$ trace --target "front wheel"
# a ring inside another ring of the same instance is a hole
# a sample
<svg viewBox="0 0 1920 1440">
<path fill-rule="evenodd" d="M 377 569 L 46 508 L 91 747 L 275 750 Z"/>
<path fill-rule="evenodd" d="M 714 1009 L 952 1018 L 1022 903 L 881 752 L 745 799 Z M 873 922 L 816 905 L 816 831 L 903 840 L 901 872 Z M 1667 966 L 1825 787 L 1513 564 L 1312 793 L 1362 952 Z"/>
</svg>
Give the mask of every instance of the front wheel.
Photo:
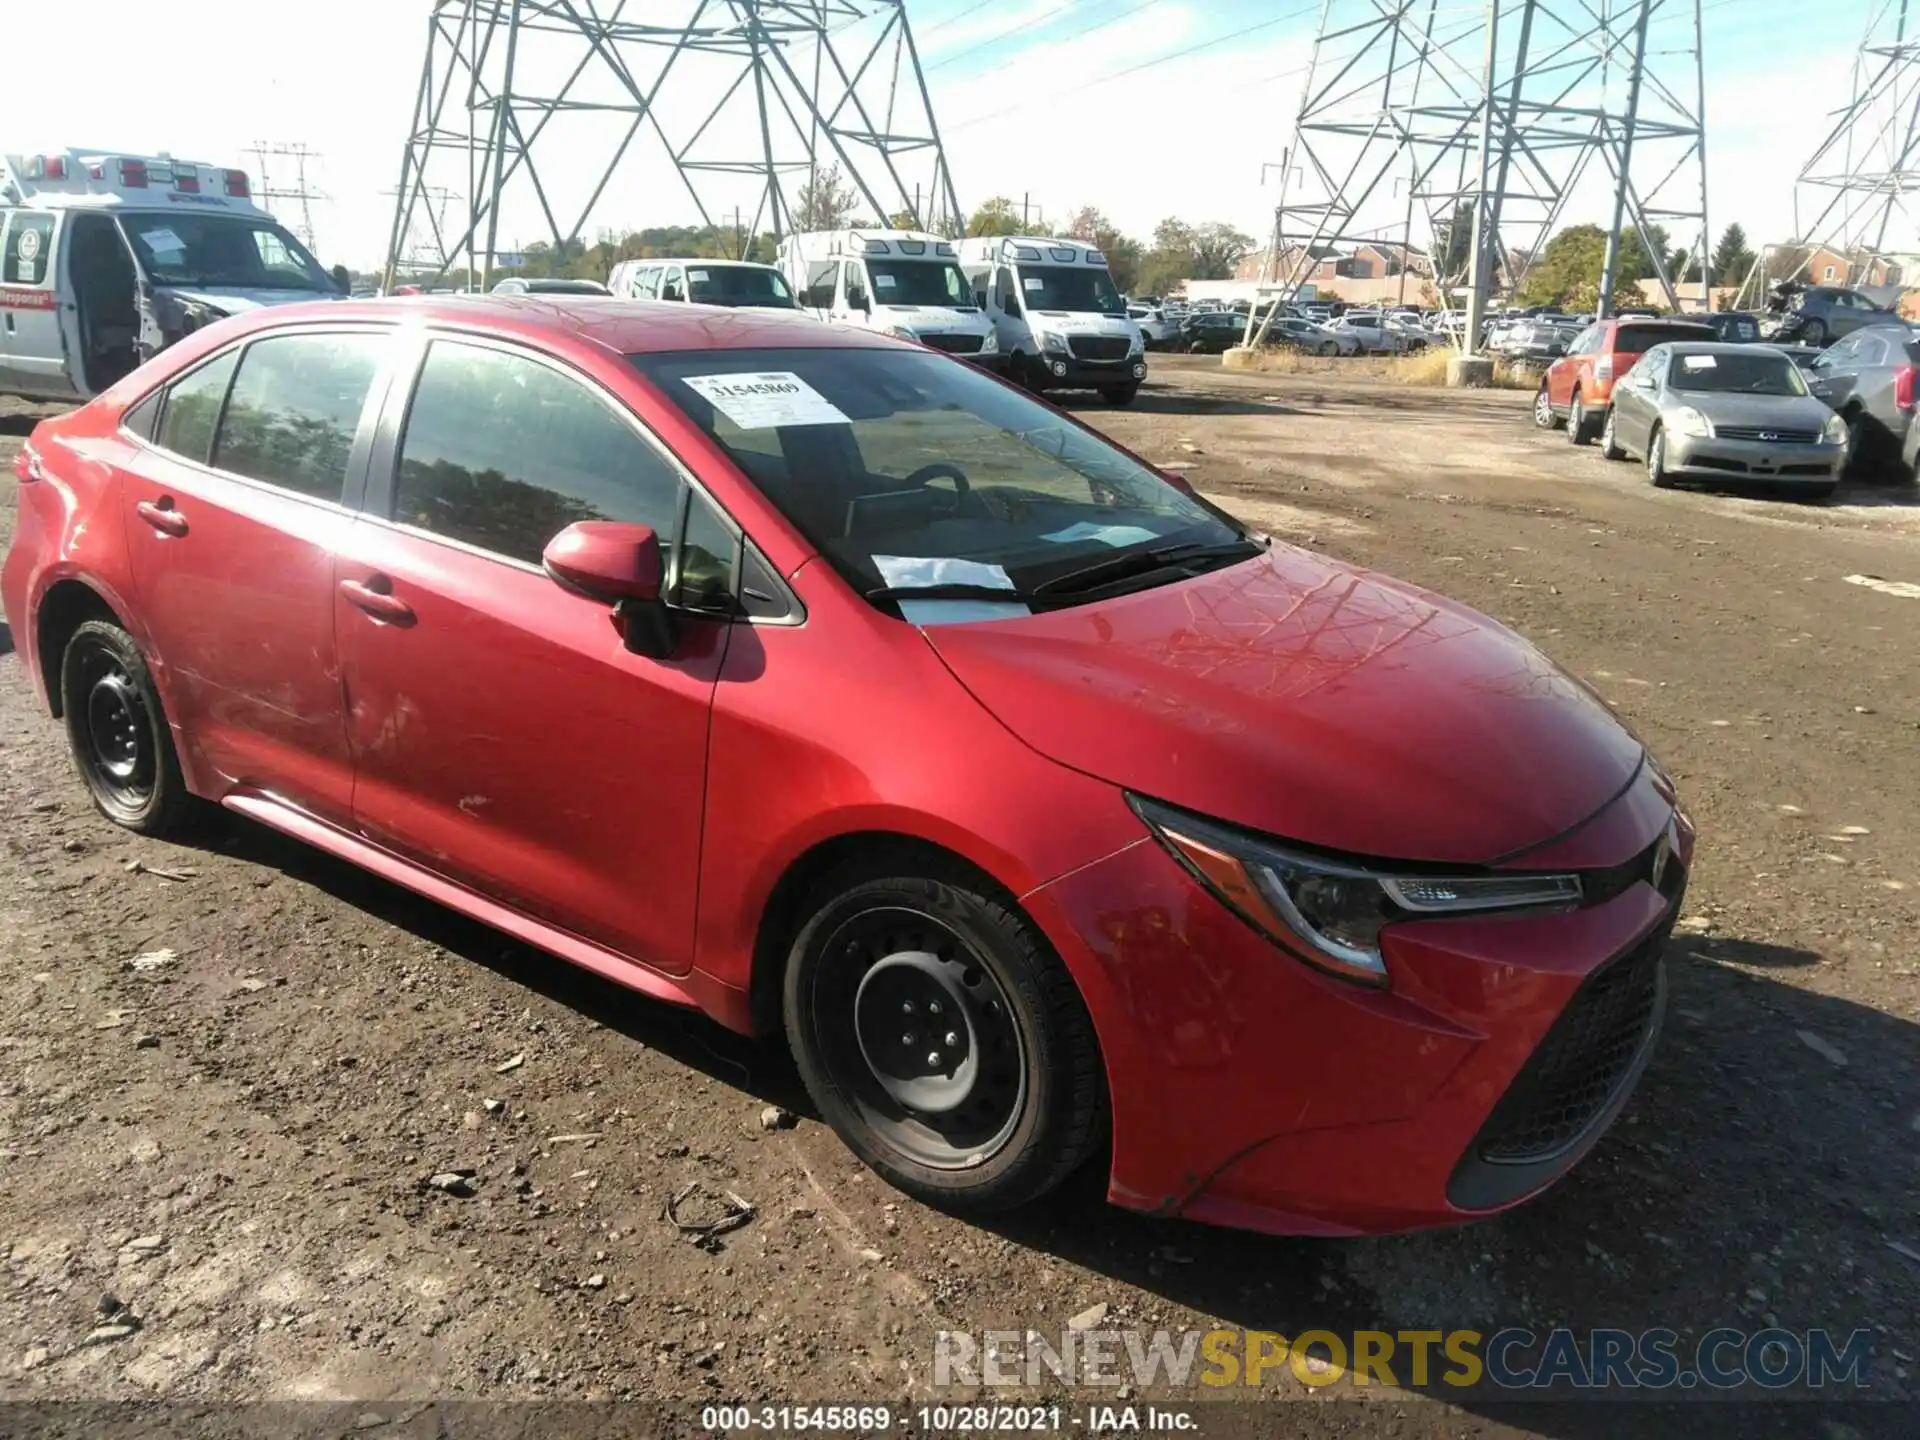
<svg viewBox="0 0 1920 1440">
<path fill-rule="evenodd" d="M 1627 453 L 1618 442 L 1617 432 L 1616 411 L 1611 405 L 1607 410 L 1600 438 L 1600 452 L 1603 458 L 1610 461 L 1618 461 L 1627 458 Z"/>
<path fill-rule="evenodd" d="M 1136 383 L 1123 386 L 1103 388 L 1100 393 L 1106 402 L 1117 407 L 1126 407 L 1133 403 L 1140 388 Z"/>
<path fill-rule="evenodd" d="M 1553 410 L 1549 389 L 1544 379 L 1537 392 L 1533 408 L 1533 420 L 1537 428 L 1544 430 L 1556 429 L 1562 423 Z"/>
<path fill-rule="evenodd" d="M 1316 349 L 1316 353 L 1322 357 L 1333 357 L 1338 355 L 1340 348 L 1337 342 L 1329 340 L 1319 344 Z"/>
<path fill-rule="evenodd" d="M 74 763 L 97 806 L 111 821 L 137 833 L 161 836 L 188 830 L 199 804 L 186 787 L 161 701 L 143 657 L 129 633 L 111 620 L 90 620 L 77 627 L 64 649 L 59 680 L 63 712 Z"/>
<path fill-rule="evenodd" d="M 1671 488 L 1673 481 L 1668 477 L 1665 466 L 1665 440 L 1663 431 L 1656 429 L 1649 439 L 1646 463 L 1649 483 L 1656 488 Z"/>
<path fill-rule="evenodd" d="M 784 980 L 784 1017 L 796 1063 L 812 1100 L 850 1149 L 892 1185 L 933 1205 L 974 1212 L 1008 1209 L 1032 1201 L 1056 1187 L 1094 1153 L 1105 1137 L 1106 1101 L 1097 1041 L 1083 1000 L 1061 961 L 1010 900 L 959 874 L 889 873 L 883 864 L 840 872 L 821 889 L 820 902 L 795 941 Z"/>
<path fill-rule="evenodd" d="M 1799 338 L 1801 343 L 1816 347 L 1825 347 L 1829 335 L 1824 321 L 1817 319 L 1806 321 Z"/>
</svg>

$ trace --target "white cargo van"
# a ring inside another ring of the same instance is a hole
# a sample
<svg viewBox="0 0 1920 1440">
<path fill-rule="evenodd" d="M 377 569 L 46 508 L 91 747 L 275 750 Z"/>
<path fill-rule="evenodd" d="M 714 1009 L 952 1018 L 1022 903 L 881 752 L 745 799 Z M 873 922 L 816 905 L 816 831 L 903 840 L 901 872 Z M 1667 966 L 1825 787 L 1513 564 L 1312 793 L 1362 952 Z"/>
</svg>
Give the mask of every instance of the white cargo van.
<svg viewBox="0 0 1920 1440">
<path fill-rule="evenodd" d="M 790 237 L 781 245 L 780 266 L 797 298 L 799 308 L 821 319 L 841 322 L 914 340 L 998 372 L 1006 367 L 992 325 L 982 312 L 960 271 L 953 243 L 922 232 L 874 229 L 806 233 Z"/>
<path fill-rule="evenodd" d="M 1130 404 L 1147 373 L 1142 333 L 1113 282 L 1102 251 L 1076 241 L 1049 237 L 974 237 L 961 242 L 962 265 L 977 300 L 992 320 L 1012 376 L 1035 390 L 1092 389 L 1114 404 Z"/>
<path fill-rule="evenodd" d="M 731 307 L 797 309 L 791 288 L 777 268 L 752 262 L 699 258 L 650 258 L 620 262 L 613 267 L 607 287 L 615 298 L 642 298 Z"/>
<path fill-rule="evenodd" d="M 32 156 L 0 155 L 0 393 L 53 402 L 90 399 L 179 338 L 226 315 L 267 305 L 344 298 L 345 288 L 268 214 L 254 205 L 246 173 L 171 159 L 72 150 Z"/>
</svg>

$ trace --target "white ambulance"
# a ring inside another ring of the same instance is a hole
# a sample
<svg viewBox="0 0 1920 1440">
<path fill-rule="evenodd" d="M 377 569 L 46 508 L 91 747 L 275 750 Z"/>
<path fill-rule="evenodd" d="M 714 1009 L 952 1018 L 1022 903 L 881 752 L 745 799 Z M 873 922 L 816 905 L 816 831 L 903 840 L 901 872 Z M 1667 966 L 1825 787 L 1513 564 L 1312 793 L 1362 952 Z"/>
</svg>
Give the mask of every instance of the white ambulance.
<svg viewBox="0 0 1920 1440">
<path fill-rule="evenodd" d="M 1147 373 L 1143 335 L 1114 284 L 1102 251 L 1074 240 L 1049 237 L 974 237 L 961 242 L 961 262 L 978 302 L 996 327 L 1000 350 L 1007 355 L 1010 375 L 1037 391 L 1052 389 L 1096 390 L 1112 404 L 1130 404 Z"/>
<path fill-rule="evenodd" d="M 980 309 L 958 265 L 953 243 L 930 234 L 906 230 L 874 229 L 806 233 L 789 237 L 781 246 L 779 262 L 801 310 L 822 318 L 914 340 L 998 372 L 1005 368 L 993 327 Z"/>
<path fill-rule="evenodd" d="M 249 177 L 240 171 L 176 160 L 78 149 L 32 156 L 0 155 L 0 393 L 53 402 L 84 400 L 104 390 L 180 337 L 229 314 L 269 305 L 343 297 L 343 287 L 295 239 L 252 201 Z"/>
</svg>

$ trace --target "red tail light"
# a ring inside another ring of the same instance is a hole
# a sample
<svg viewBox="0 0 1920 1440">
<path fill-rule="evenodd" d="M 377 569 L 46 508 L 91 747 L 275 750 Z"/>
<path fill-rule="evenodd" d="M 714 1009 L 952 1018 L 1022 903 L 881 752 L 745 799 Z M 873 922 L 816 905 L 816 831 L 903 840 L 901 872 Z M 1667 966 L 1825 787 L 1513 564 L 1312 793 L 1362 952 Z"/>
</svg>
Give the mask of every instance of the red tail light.
<svg viewBox="0 0 1920 1440">
<path fill-rule="evenodd" d="M 118 162 L 119 182 L 123 188 L 148 188 L 148 174 L 146 164 L 142 161 L 122 160 Z"/>
<path fill-rule="evenodd" d="M 1596 379 L 1609 381 L 1614 377 L 1615 367 L 1615 356 L 1611 353 L 1604 353 L 1595 358 L 1594 373 Z"/>
<path fill-rule="evenodd" d="M 67 162 L 65 156 L 44 156 L 41 167 L 44 178 L 51 180 L 64 180 L 67 175 Z"/>
<path fill-rule="evenodd" d="M 236 198 L 250 198 L 250 186 L 249 177 L 242 171 L 226 171 L 225 176 L 225 192 L 228 196 Z"/>
<path fill-rule="evenodd" d="M 179 175 L 176 180 L 176 189 L 185 193 L 200 193 L 201 185 L 197 175 Z"/>
<path fill-rule="evenodd" d="M 1894 396 L 1897 407 L 1902 410 L 1913 410 L 1915 402 L 1915 389 L 1916 377 L 1920 375 L 1920 367 L 1909 365 L 1896 372 L 1894 379 Z"/>
</svg>

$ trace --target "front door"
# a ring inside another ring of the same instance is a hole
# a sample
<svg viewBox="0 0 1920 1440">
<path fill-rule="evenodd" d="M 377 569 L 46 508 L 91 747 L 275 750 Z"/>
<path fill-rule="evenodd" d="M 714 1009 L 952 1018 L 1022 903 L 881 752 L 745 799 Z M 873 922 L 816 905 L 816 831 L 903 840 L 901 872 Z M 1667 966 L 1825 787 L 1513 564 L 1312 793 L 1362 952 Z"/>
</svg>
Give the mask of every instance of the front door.
<svg viewBox="0 0 1920 1440">
<path fill-rule="evenodd" d="M 85 398 L 77 365 L 70 357 L 67 330 L 62 327 L 77 320 L 70 290 L 63 301 L 58 281 L 61 269 L 58 263 L 66 216 L 60 214 L 26 210 L 0 211 L 0 393 L 55 401 Z"/>
<path fill-rule="evenodd" d="M 391 460 L 375 460 L 366 514 L 341 552 L 338 616 L 355 770 L 354 820 L 363 835 L 426 868 L 669 974 L 690 969 L 711 706 L 729 630 L 721 621 L 684 621 L 677 653 L 663 661 L 628 652 L 606 604 L 562 589 L 540 567 L 547 541 L 574 521 L 604 519 L 648 524 L 670 545 L 686 483 L 676 465 L 621 404 L 578 375 L 522 350 L 462 340 L 432 340 L 407 405 L 397 386 L 389 418 L 405 417 Z"/>
<path fill-rule="evenodd" d="M 275 334 L 226 351 L 183 375 L 167 390 L 152 448 L 137 448 L 122 485 L 124 522 L 138 601 L 177 731 L 222 788 L 263 790 L 336 824 L 350 819 L 351 781 L 334 633 L 334 555 L 352 521 L 348 504 L 371 440 L 371 420 L 392 342 L 383 330 Z"/>
</svg>

